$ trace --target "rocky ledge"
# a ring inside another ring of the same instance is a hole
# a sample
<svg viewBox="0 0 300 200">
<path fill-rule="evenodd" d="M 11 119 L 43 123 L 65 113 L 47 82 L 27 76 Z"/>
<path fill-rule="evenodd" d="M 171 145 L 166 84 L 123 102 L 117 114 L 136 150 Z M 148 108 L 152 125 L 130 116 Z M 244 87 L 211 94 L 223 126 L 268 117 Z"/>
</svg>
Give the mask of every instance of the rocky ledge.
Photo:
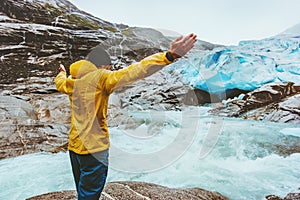
<svg viewBox="0 0 300 200">
<path fill-rule="evenodd" d="M 164 199 L 173 200 L 191 200 L 189 199 L 198 200 L 228 200 L 228 198 L 216 192 L 209 191 L 199 188 L 175 189 L 162 186 L 150 183 L 138 182 L 111 182 L 106 185 L 104 190 L 100 199 L 103 200 L 160 200 Z M 71 200 L 76 200 L 77 196 L 76 191 L 59 191 L 61 192 L 56 192 L 45 194 L 30 198 L 27 200 L 48 200 L 52 199 Z"/>
<path fill-rule="evenodd" d="M 215 104 L 214 108 L 210 112 L 214 114 L 219 115 L 231 117 L 241 117 L 245 119 L 264 120 L 272 121 L 274 122 L 291 123 L 300 124 L 300 87 L 295 85 L 291 82 L 287 82 L 285 83 L 273 83 L 267 84 L 255 90 L 244 95 L 242 99 L 236 99 L 230 100 L 223 104 Z"/>
<path fill-rule="evenodd" d="M 269 200 L 300 200 L 300 192 L 293 192 L 295 193 L 291 193 L 287 194 L 284 198 L 279 197 L 275 195 L 270 195 L 266 196 L 266 199 Z M 300 188 L 299 189 L 300 191 Z"/>
</svg>

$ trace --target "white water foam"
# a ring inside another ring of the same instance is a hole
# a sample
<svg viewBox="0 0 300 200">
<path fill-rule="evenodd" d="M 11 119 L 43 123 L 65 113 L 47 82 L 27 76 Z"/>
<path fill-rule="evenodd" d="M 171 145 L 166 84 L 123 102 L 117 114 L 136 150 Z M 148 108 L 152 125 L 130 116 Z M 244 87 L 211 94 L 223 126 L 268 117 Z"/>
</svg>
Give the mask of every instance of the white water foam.
<svg viewBox="0 0 300 200">
<path fill-rule="evenodd" d="M 206 115 L 206 108 L 197 112 L 199 116 L 183 116 L 181 112 L 164 112 L 151 114 L 143 112 L 134 112 L 135 119 L 144 118 L 146 123 L 134 130 L 126 130 L 119 127 L 110 129 L 112 144 L 127 152 L 146 155 L 162 149 L 173 142 L 176 134 L 182 134 L 186 131 L 194 130 L 196 134 L 191 143 L 185 150 L 182 156 L 169 163 L 149 172 L 141 172 L 135 173 L 116 170 L 116 165 L 125 165 L 122 158 L 109 169 L 108 181 L 141 181 L 150 182 L 174 188 L 199 187 L 209 190 L 217 191 L 233 200 L 263 200 L 267 194 L 274 194 L 283 197 L 288 193 L 294 191 L 299 188 L 300 172 L 300 153 L 295 153 L 288 156 L 281 155 L 272 147 L 278 144 L 286 145 L 299 138 L 292 136 L 294 131 L 299 130 L 300 127 L 284 124 L 225 118 L 221 132 L 214 147 L 207 156 L 200 158 L 200 151 L 207 141 L 207 135 L 216 118 Z M 1 177 L 0 182 L 0 199 L 24 199 L 36 195 L 49 192 L 64 190 L 75 189 L 72 176 L 68 153 L 51 154 L 47 153 L 36 153 L 12 158 L 0 160 Z M 182 117 L 188 117 L 187 121 L 196 121 L 196 128 L 186 127 L 182 121 Z M 155 134 L 147 135 L 153 127 L 157 127 Z M 162 124 L 159 128 L 158 120 Z M 142 137 L 137 137 L 140 132 Z M 158 118 L 160 114 L 164 118 Z M 140 163 L 132 163 L 137 165 Z"/>
</svg>

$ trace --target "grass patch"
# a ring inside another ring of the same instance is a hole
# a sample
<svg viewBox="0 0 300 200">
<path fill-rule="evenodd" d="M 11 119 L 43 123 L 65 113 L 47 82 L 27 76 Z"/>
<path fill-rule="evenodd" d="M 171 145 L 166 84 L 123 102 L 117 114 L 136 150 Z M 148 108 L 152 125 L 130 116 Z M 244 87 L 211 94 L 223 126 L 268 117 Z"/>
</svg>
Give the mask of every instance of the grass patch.
<svg viewBox="0 0 300 200">
<path fill-rule="evenodd" d="M 66 12 L 66 10 L 61 9 L 57 8 L 52 5 L 48 3 L 47 2 L 44 6 L 45 9 L 49 11 L 51 16 L 53 16 L 53 18 L 60 16 L 66 20 L 66 25 L 70 27 L 70 28 L 75 27 L 86 29 L 97 30 L 100 28 L 100 25 L 97 23 L 93 21 L 86 19 L 74 14 L 70 14 Z"/>
</svg>

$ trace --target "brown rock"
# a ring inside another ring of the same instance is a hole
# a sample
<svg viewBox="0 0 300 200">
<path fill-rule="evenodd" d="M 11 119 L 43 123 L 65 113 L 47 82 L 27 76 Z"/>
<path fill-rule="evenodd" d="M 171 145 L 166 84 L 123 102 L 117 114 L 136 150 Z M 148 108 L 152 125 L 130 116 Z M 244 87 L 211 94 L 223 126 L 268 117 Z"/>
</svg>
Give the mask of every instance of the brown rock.
<svg viewBox="0 0 300 200">
<path fill-rule="evenodd" d="M 47 194 L 40 195 L 33 197 L 27 199 L 30 200 L 45 200 L 49 199 L 54 200 L 54 199 L 67 200 L 77 200 L 77 195 L 76 191 L 72 190 L 66 190 L 68 191 L 63 191 L 47 193 Z"/>
<path fill-rule="evenodd" d="M 287 82 L 289 83 L 273 83 L 265 85 L 260 88 L 246 94 L 242 100 L 233 100 L 227 103 L 226 105 L 216 104 L 214 108 L 210 112 L 214 114 L 219 115 L 233 117 L 242 117 L 246 119 L 267 120 L 276 122 L 291 123 L 296 123 L 296 124 L 300 122 L 300 94 L 296 94 L 296 89 L 294 88 L 293 83 Z"/>
<path fill-rule="evenodd" d="M 270 195 L 266 196 L 266 199 L 269 200 L 281 200 L 283 199 L 279 197 L 274 195 Z"/>
<path fill-rule="evenodd" d="M 274 195 L 270 195 L 266 196 L 266 199 L 269 200 L 300 200 L 300 193 L 298 192 L 299 193 L 295 192 L 297 193 L 290 193 L 285 196 L 284 199 L 283 199 L 279 197 Z"/>
<path fill-rule="evenodd" d="M 300 193 L 290 193 L 283 199 L 286 200 L 300 200 Z"/>
<path fill-rule="evenodd" d="M 170 188 L 150 183 L 138 182 L 115 182 L 107 183 L 100 199 L 103 200 L 163 200 L 161 199 L 176 200 L 227 200 L 229 199 L 216 192 L 212 192 L 199 188 L 177 189 Z M 60 191 L 62 192 L 57 192 L 45 194 L 30 198 L 27 200 L 49 200 L 47 199 L 76 200 L 77 196 L 76 191 Z"/>
<path fill-rule="evenodd" d="M 251 92 L 247 93 L 243 99 L 244 100 L 248 103 L 248 109 L 249 111 L 252 107 L 255 108 L 260 107 L 260 106 L 279 101 L 287 96 L 297 93 L 293 87 L 294 83 L 290 82 L 285 82 L 287 83 L 273 83 L 267 84 Z"/>
<path fill-rule="evenodd" d="M 45 103 L 48 109 L 44 109 L 45 112 L 41 116 L 39 109 L 24 101 L 10 96 L 0 96 L 0 111 L 1 115 L 0 120 L 0 159 L 17 156 L 30 153 L 45 151 L 50 151 L 54 149 L 67 150 L 64 148 L 58 148 L 63 144 L 67 142 L 68 130 L 69 124 L 60 124 L 66 121 L 62 119 L 68 119 L 67 115 L 59 111 L 59 105 L 63 106 L 63 103 L 59 103 L 59 99 L 55 98 L 47 103 Z M 36 96 L 32 95 L 31 97 L 33 102 Z M 43 98 L 48 98 L 44 96 Z"/>
<path fill-rule="evenodd" d="M 295 85 L 294 87 L 296 91 L 296 92 L 300 93 L 300 86 L 299 85 Z"/>
</svg>

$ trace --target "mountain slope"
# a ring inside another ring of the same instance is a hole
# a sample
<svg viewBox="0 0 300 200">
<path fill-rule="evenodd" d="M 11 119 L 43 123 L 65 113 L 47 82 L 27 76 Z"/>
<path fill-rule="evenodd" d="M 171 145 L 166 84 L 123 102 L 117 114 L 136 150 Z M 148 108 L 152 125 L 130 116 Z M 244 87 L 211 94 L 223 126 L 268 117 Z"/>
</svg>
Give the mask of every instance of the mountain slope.
<svg viewBox="0 0 300 200">
<path fill-rule="evenodd" d="M 113 57 L 117 69 L 122 65 L 126 65 L 158 51 L 163 51 L 167 49 L 171 40 L 158 31 L 153 29 L 146 28 L 130 27 L 126 25 L 111 23 L 98 18 L 78 9 L 67 0 L 53 0 L 49 1 L 39 0 L 2 0 L 0 3 L 0 39 L 1 43 L 0 50 L 0 68 L 3 72 L 0 76 L 0 83 L 8 83 L 15 82 L 18 78 L 34 76 L 54 76 L 59 63 L 63 63 L 67 66 L 73 62 L 86 56 L 91 48 L 99 44 L 103 44 L 109 51 Z M 198 47 L 203 49 L 208 48 L 200 44 Z"/>
<path fill-rule="evenodd" d="M 297 24 L 289 28 L 280 34 L 285 34 L 296 35 L 300 35 L 300 23 Z"/>
</svg>

